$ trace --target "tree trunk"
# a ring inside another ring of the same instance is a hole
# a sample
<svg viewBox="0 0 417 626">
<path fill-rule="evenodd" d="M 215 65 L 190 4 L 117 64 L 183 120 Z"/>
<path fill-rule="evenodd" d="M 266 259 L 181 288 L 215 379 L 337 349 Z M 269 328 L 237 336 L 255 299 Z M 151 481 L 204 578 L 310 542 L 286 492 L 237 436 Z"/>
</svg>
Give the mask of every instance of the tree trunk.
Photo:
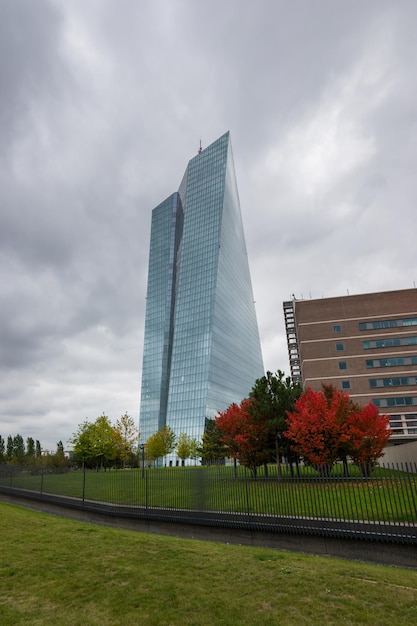
<svg viewBox="0 0 417 626">
<path fill-rule="evenodd" d="M 360 467 L 361 474 L 364 478 L 368 478 L 371 476 L 372 470 L 372 465 L 370 462 L 367 462 L 359 464 L 359 469 Z"/>
<path fill-rule="evenodd" d="M 278 478 L 281 479 L 282 477 L 281 458 L 281 454 L 279 450 L 279 442 L 277 438 L 276 441 L 276 454 L 277 468 Z"/>
</svg>

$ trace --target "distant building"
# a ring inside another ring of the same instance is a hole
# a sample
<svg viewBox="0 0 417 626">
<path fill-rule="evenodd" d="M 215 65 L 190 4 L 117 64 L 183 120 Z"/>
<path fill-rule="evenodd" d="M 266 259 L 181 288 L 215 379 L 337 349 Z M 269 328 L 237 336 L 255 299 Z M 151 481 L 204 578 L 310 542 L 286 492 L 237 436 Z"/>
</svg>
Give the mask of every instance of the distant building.
<svg viewBox="0 0 417 626">
<path fill-rule="evenodd" d="M 294 299 L 283 304 L 292 380 L 302 382 L 304 388 L 321 389 L 321 382 L 330 383 L 340 389 L 346 390 L 353 400 L 363 405 L 373 402 L 383 414 L 389 414 L 393 442 L 417 440 L 417 289 L 309 300 Z"/>
<path fill-rule="evenodd" d="M 206 419 L 247 396 L 256 379 L 264 374 L 260 342 L 234 168 L 230 137 L 227 133 L 190 160 L 178 192 L 173 194 L 153 210 L 150 246 L 139 428 L 141 443 L 166 424 L 177 434 L 186 433 L 197 440 L 203 435 Z"/>
</svg>

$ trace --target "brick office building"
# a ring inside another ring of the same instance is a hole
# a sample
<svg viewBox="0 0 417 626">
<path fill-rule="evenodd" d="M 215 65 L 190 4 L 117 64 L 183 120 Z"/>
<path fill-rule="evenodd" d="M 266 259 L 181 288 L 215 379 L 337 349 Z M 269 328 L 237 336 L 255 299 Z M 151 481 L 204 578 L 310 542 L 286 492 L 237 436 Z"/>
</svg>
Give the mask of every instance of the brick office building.
<svg viewBox="0 0 417 626">
<path fill-rule="evenodd" d="M 292 379 L 301 382 L 305 388 L 320 389 L 322 382 L 331 383 L 336 387 L 347 391 L 353 400 L 364 405 L 372 401 L 382 413 L 389 414 L 392 431 L 391 443 L 417 440 L 417 289 L 308 300 L 292 300 L 283 303 Z"/>
</svg>

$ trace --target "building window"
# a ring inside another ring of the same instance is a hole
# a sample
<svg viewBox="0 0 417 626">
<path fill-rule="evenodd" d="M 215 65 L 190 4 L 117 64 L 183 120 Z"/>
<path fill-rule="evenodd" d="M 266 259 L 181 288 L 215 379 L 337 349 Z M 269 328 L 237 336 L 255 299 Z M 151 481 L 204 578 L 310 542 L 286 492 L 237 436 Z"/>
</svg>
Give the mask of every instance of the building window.
<svg viewBox="0 0 417 626">
<path fill-rule="evenodd" d="M 406 397 L 377 398 L 372 399 L 373 404 L 378 407 L 406 406 L 417 405 L 417 397 L 406 396 Z"/>
<path fill-rule="evenodd" d="M 410 326 L 417 325 L 417 318 L 410 318 L 402 320 L 402 325 L 405 326 Z"/>
<path fill-rule="evenodd" d="M 417 384 L 417 376 L 412 376 L 410 377 L 395 377 L 379 379 L 369 379 L 370 387 L 385 387 L 414 385 Z"/>
<path fill-rule="evenodd" d="M 338 363 L 339 370 L 346 370 L 347 368 L 347 362 L 343 361 L 342 361 Z"/>
<path fill-rule="evenodd" d="M 366 368 L 391 367 L 411 365 L 417 365 L 417 356 L 413 356 L 401 357 L 397 357 L 376 359 L 366 360 Z"/>
<path fill-rule="evenodd" d="M 409 336 L 411 337 L 392 338 L 388 338 L 377 340 L 363 341 L 363 348 L 366 349 L 384 348 L 397 347 L 417 344 L 417 336 Z"/>
<path fill-rule="evenodd" d="M 372 330 L 390 328 L 394 328 L 398 326 L 403 324 L 401 320 L 385 320 L 383 321 L 378 321 L 359 323 L 359 328 L 361 331 L 366 330 Z"/>
<path fill-rule="evenodd" d="M 351 387 L 350 382 L 349 380 L 345 380 L 343 381 L 342 382 L 342 389 L 350 389 Z"/>
<path fill-rule="evenodd" d="M 376 330 L 381 329 L 401 327 L 412 326 L 417 325 L 417 318 L 405 318 L 407 319 L 393 320 L 386 320 L 365 322 L 359 323 L 359 328 L 361 331 L 368 330 Z"/>
<path fill-rule="evenodd" d="M 341 326 L 339 325 L 334 325 L 333 328 L 333 332 L 336 333 L 341 333 Z"/>
<path fill-rule="evenodd" d="M 344 351 L 345 347 L 344 349 L 344 344 L 342 343 L 336 343 L 336 351 Z"/>
</svg>

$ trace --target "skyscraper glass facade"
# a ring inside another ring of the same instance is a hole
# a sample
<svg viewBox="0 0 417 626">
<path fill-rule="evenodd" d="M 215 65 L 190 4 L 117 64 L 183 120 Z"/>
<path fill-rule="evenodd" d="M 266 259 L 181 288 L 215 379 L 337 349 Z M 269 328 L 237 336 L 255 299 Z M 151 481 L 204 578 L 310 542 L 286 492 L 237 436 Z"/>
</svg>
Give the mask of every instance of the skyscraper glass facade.
<svg viewBox="0 0 417 626">
<path fill-rule="evenodd" d="M 230 137 L 228 132 L 190 161 L 178 193 L 174 194 L 153 210 L 150 248 L 140 418 L 141 442 L 167 423 L 177 435 L 185 433 L 198 440 L 203 435 L 206 418 L 213 418 L 218 412 L 247 396 L 255 380 L 263 374 L 263 364 L 234 168 Z"/>
</svg>

